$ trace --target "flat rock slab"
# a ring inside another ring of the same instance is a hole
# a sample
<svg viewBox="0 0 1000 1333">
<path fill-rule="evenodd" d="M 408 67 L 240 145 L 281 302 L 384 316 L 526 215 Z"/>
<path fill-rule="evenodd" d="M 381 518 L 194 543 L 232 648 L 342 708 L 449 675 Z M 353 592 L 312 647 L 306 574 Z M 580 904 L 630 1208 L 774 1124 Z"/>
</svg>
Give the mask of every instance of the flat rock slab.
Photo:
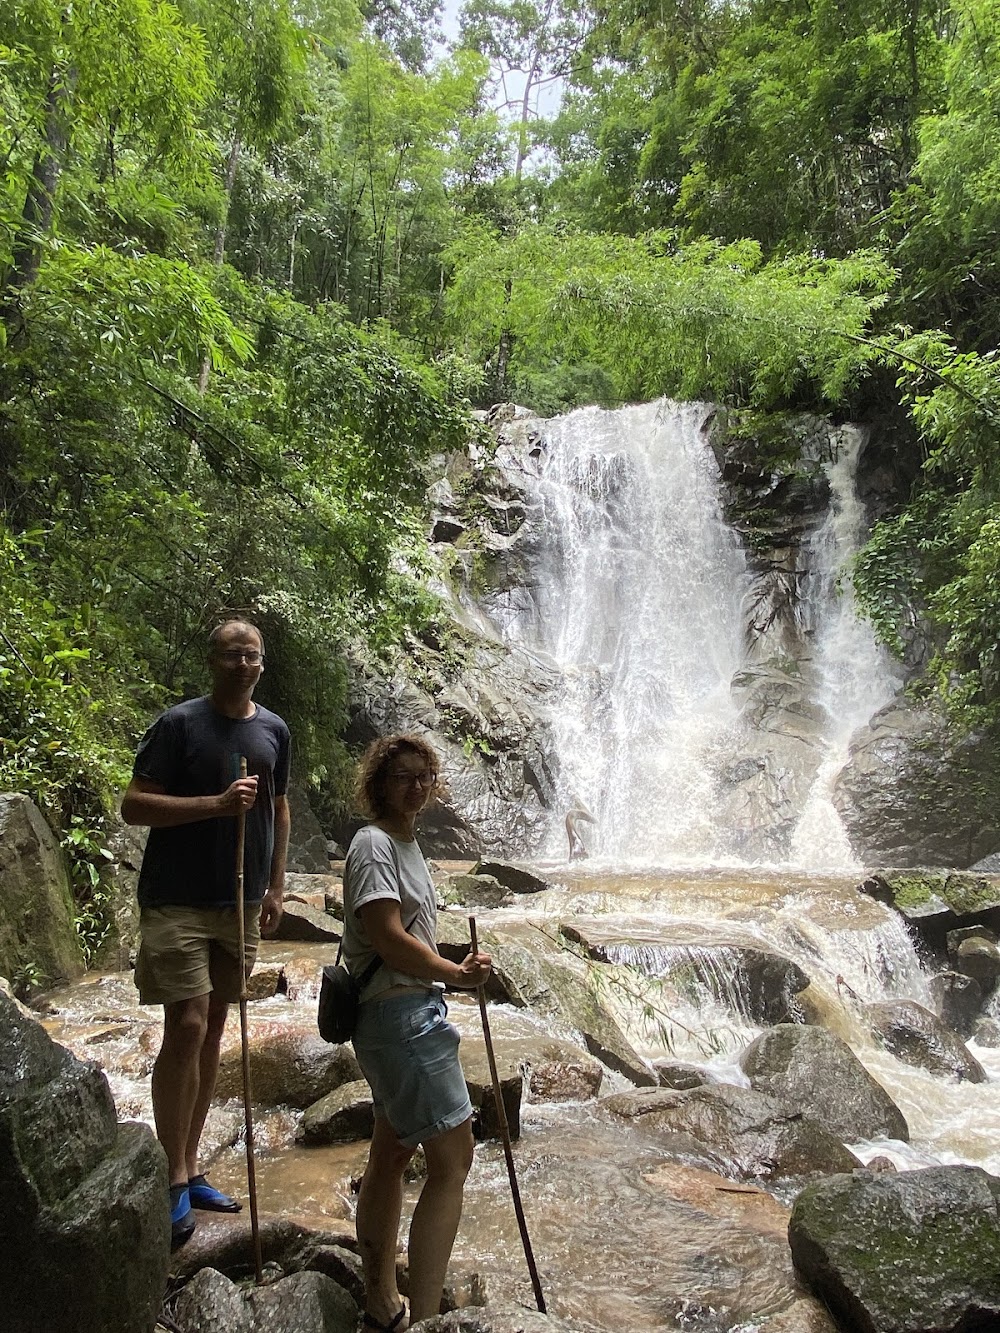
<svg viewBox="0 0 1000 1333">
<path fill-rule="evenodd" d="M 300 901 L 286 899 L 277 932 L 273 938 L 282 941 L 309 942 L 339 942 L 342 932 L 342 927 L 339 921 L 327 912 Z"/>
<path fill-rule="evenodd" d="M 171 1277 L 187 1280 L 203 1268 L 211 1268 L 234 1278 L 253 1272 L 254 1248 L 249 1208 L 238 1214 L 217 1214 L 199 1211 L 197 1228 L 189 1241 L 171 1255 L 170 1264 Z M 314 1251 L 325 1248 L 352 1249 L 356 1247 L 356 1238 L 350 1229 L 319 1231 L 287 1217 L 261 1211 L 258 1219 L 263 1264 L 276 1263 L 288 1272 L 303 1266 Z"/>
<path fill-rule="evenodd" d="M 492 860 L 478 862 L 473 871 L 474 876 L 491 876 L 507 889 L 518 894 L 533 894 L 555 887 L 552 881 L 547 880 L 526 865 L 501 861 Z"/>
<path fill-rule="evenodd" d="M 561 934 L 582 947 L 594 961 L 631 966 L 650 977 L 669 980 L 676 989 L 696 1003 L 706 991 L 749 1022 L 767 1025 L 795 1020 L 794 996 L 809 987 L 809 978 L 796 963 L 725 926 L 714 932 L 710 926 L 680 923 L 666 928 L 659 923 L 630 925 L 626 936 L 620 928 L 598 920 L 575 921 L 561 926 Z"/>
<path fill-rule="evenodd" d="M 743 1088 L 722 1084 L 693 1090 L 645 1090 L 613 1095 L 599 1103 L 612 1114 L 639 1124 L 670 1146 L 672 1140 L 680 1156 L 694 1145 L 720 1172 L 738 1179 L 776 1179 L 820 1172 L 850 1171 L 862 1163 L 826 1129 L 778 1099 Z"/>
<path fill-rule="evenodd" d="M 795 1202 L 789 1227 L 789 1241 L 795 1266 L 816 1295 L 825 1301 L 844 1327 L 860 1333 L 967 1333 L 1000 1327 L 1000 1180 L 977 1167 L 945 1166 L 888 1175 L 863 1171 L 837 1176 L 806 1186 Z"/>
</svg>

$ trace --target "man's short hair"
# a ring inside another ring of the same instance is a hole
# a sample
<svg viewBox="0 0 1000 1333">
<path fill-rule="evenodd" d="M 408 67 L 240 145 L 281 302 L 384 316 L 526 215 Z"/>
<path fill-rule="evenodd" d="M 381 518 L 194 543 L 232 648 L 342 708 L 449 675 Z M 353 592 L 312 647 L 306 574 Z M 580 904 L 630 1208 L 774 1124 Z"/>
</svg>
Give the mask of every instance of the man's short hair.
<svg viewBox="0 0 1000 1333">
<path fill-rule="evenodd" d="M 208 652 L 211 657 L 217 650 L 220 638 L 225 630 L 235 626 L 252 631 L 257 637 L 260 645 L 261 657 L 265 655 L 264 637 L 258 626 L 243 618 L 231 618 L 217 624 L 210 633 L 208 639 Z"/>
</svg>

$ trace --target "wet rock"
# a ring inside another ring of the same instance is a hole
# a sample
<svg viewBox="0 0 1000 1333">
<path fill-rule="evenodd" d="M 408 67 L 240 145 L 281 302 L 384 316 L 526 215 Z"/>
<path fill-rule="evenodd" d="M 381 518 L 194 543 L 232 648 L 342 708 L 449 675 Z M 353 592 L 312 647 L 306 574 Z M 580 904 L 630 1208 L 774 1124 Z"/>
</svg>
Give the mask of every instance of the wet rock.
<svg viewBox="0 0 1000 1333">
<path fill-rule="evenodd" d="M 1000 1022 L 986 1015 L 978 1020 L 973 1031 L 973 1040 L 978 1044 L 988 1048 L 1000 1047 Z"/>
<path fill-rule="evenodd" d="M 580 1033 L 589 1052 L 609 1068 L 625 1076 L 637 1086 L 656 1086 L 657 1079 L 649 1064 L 637 1053 L 596 993 L 586 964 L 552 948 L 551 953 L 528 949 L 516 940 L 491 929 L 481 935 L 482 946 L 490 951 L 493 961 L 493 973 L 487 987 L 487 997 L 523 1008 Z M 438 942 L 442 954 L 458 962 L 468 950 L 468 924 L 461 918 L 444 914 L 438 916 Z"/>
<path fill-rule="evenodd" d="M 482 874 L 456 874 L 447 877 L 436 886 L 437 900 L 442 906 L 476 908 L 487 910 L 499 908 L 510 901 L 509 892 L 494 876 Z"/>
<path fill-rule="evenodd" d="M 283 941 L 304 942 L 327 942 L 335 944 L 339 942 L 342 932 L 342 926 L 336 919 L 325 912 L 304 903 L 286 899 L 276 935 L 273 938 Z"/>
<path fill-rule="evenodd" d="M 909 1132 L 904 1116 L 888 1094 L 867 1071 L 844 1041 L 823 1028 L 795 1025 L 782 1025 L 769 1029 L 748 1046 L 739 1060 L 755 1091 L 772 1095 L 817 1121 L 839 1139 L 847 1143 L 881 1137 L 909 1140 Z"/>
<path fill-rule="evenodd" d="M 277 1030 L 265 1030 L 259 1033 L 254 1032 L 249 1043 L 251 1084 L 254 1103 L 261 1106 L 285 1105 L 303 1110 L 337 1087 L 362 1077 L 352 1049 L 348 1045 L 332 1046 L 323 1041 L 317 1034 Z M 242 1057 L 237 1035 L 227 1030 L 216 1088 L 217 1099 L 242 1097 Z"/>
<path fill-rule="evenodd" d="M 273 964 L 258 964 L 254 969 L 247 983 L 247 998 L 252 1001 L 272 998 L 284 989 L 285 983 L 283 968 L 279 965 Z"/>
<path fill-rule="evenodd" d="M 978 1019 L 982 1003 L 982 991 L 979 983 L 971 977 L 950 971 L 937 974 L 930 980 L 930 989 L 940 1018 L 946 1026 L 964 1038 L 969 1037 Z"/>
<path fill-rule="evenodd" d="M 284 899 L 295 898 L 312 903 L 331 897 L 342 903 L 342 879 L 328 868 L 324 873 L 304 873 L 290 872 L 286 874 L 284 890 Z"/>
<path fill-rule="evenodd" d="M 690 1090 L 645 1090 L 619 1094 L 603 1099 L 600 1105 L 616 1116 L 633 1121 L 652 1133 L 669 1148 L 672 1139 L 679 1152 L 689 1152 L 692 1142 L 721 1173 L 740 1178 L 774 1179 L 820 1172 L 851 1171 L 862 1163 L 820 1124 L 774 1097 L 728 1084 Z"/>
<path fill-rule="evenodd" d="M 853 735 L 848 759 L 835 781 L 832 797 L 856 855 L 865 865 L 904 867 L 967 867 L 1000 846 L 998 826 L 997 758 L 994 740 L 980 731 L 963 735 L 940 715 L 902 699 L 887 705 Z"/>
<path fill-rule="evenodd" d="M 506 888 L 517 894 L 533 894 L 552 888 L 553 884 L 527 867 L 514 863 L 495 860 L 480 860 L 472 873 L 477 876 L 491 876 Z"/>
<path fill-rule="evenodd" d="M 214 1269 L 235 1280 L 253 1273 L 255 1261 L 252 1228 L 248 1209 L 231 1215 L 198 1212 L 198 1225 L 191 1239 L 170 1257 L 170 1273 L 177 1280 L 189 1279 L 204 1268 Z M 287 1274 L 311 1266 L 327 1271 L 322 1265 L 312 1261 L 321 1249 L 336 1249 L 349 1254 L 357 1243 L 352 1229 L 318 1231 L 288 1218 L 261 1211 L 258 1218 L 262 1263 L 278 1265 Z M 340 1282 L 335 1271 L 327 1274 Z M 344 1266 L 349 1272 L 351 1265 L 345 1259 Z"/>
<path fill-rule="evenodd" d="M 837 1176 L 808 1185 L 795 1202 L 789 1227 L 789 1241 L 795 1266 L 816 1295 L 826 1302 L 843 1327 L 863 1333 L 961 1333 L 1000 1327 L 1000 1181 L 977 1167 L 947 1166 L 889 1174 L 858 1173 Z"/>
<path fill-rule="evenodd" d="M 86 968 L 74 924 L 74 909 L 66 862 L 57 841 L 35 804 L 27 796 L 0 793 L 0 884 L 4 885 L 0 901 L 0 974 L 9 978 L 17 990 L 21 979 L 29 974 L 32 981 L 42 986 L 81 976 Z"/>
<path fill-rule="evenodd" d="M 873 1033 L 883 1046 L 904 1063 L 928 1070 L 932 1074 L 975 1083 L 986 1082 L 986 1072 L 957 1035 L 949 1029 L 932 1013 L 912 1000 L 894 1000 L 869 1004 L 867 1011 Z"/>
<path fill-rule="evenodd" d="M 461 1053 L 462 1066 L 473 1110 L 473 1131 L 478 1140 L 502 1138 L 501 1123 L 485 1048 L 463 1042 Z M 503 1107 L 511 1140 L 515 1141 L 520 1135 L 520 1111 L 524 1081 L 520 1063 L 509 1060 L 500 1049 L 495 1051 L 496 1062 Z"/>
<path fill-rule="evenodd" d="M 695 1065 L 659 1060 L 653 1062 L 653 1067 L 656 1071 L 660 1087 L 685 1090 L 708 1085 L 712 1082 L 704 1072 Z"/>
<path fill-rule="evenodd" d="M 108 1082 L 96 1066 L 83 1064 L 51 1040 L 39 1024 L 23 1016 L 12 1001 L 0 995 L 0 1177 L 4 1202 L 0 1217 L 0 1284 L 4 1305 L 3 1325 L 7 1333 L 105 1333 L 110 1327 L 125 1333 L 145 1333 L 154 1324 L 166 1278 L 169 1249 L 166 1160 L 160 1146 L 146 1125 L 118 1124 Z"/>
<path fill-rule="evenodd" d="M 882 870 L 872 874 L 859 884 L 859 891 L 897 910 L 931 951 L 945 953 L 947 935 L 958 927 L 978 923 L 993 926 L 1000 923 L 1000 877 L 977 876 L 961 872 L 914 868 Z"/>
<path fill-rule="evenodd" d="M 295 873 L 326 875 L 329 871 L 329 859 L 324 831 L 311 807 L 305 789 L 293 782 L 288 789 L 287 795 L 291 818 L 291 826 L 286 870 Z"/>
<path fill-rule="evenodd" d="M 596 961 L 633 966 L 649 976 L 668 979 L 679 992 L 696 1002 L 702 998 L 698 991 L 707 992 L 751 1023 L 765 1025 L 790 1022 L 796 1017 L 795 996 L 809 985 L 809 979 L 797 964 L 782 956 L 734 939 L 693 938 L 681 927 L 676 928 L 673 939 L 668 932 L 659 932 L 655 942 L 612 934 L 604 923 L 596 921 L 562 926 L 562 934 L 583 947 Z"/>
<path fill-rule="evenodd" d="M 949 959 L 954 970 L 978 982 L 983 995 L 988 996 L 995 990 L 1000 976 L 1000 950 L 995 939 L 984 933 L 970 934 L 958 941 L 954 948 L 951 947 L 952 938 L 958 932 L 950 932 L 949 937 Z"/>
<path fill-rule="evenodd" d="M 341 1086 L 306 1109 L 297 1136 L 298 1141 L 311 1146 L 336 1142 L 349 1142 L 371 1138 L 374 1130 L 374 1111 L 370 1087 L 364 1078 Z"/>
<path fill-rule="evenodd" d="M 246 1289 L 237 1286 L 222 1274 L 210 1269 L 202 1269 L 178 1296 L 175 1306 L 175 1321 L 183 1328 L 203 1333 L 254 1333 L 266 1329 L 268 1333 L 355 1333 L 359 1308 L 349 1294 L 322 1273 L 300 1272 L 267 1285 Z"/>
</svg>

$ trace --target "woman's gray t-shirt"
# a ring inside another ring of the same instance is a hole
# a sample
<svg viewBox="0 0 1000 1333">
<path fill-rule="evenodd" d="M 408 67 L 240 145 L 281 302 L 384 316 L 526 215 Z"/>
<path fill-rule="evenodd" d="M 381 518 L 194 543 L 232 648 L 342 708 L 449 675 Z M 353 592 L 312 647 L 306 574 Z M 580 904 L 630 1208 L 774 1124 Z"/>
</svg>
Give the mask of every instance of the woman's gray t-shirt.
<svg viewBox="0 0 1000 1333">
<path fill-rule="evenodd" d="M 351 842 L 344 868 L 344 915 L 343 960 L 353 976 L 359 977 L 375 956 L 375 951 L 357 914 L 359 908 L 373 901 L 386 898 L 399 902 L 402 922 L 411 934 L 436 952 L 436 898 L 433 883 L 418 842 L 399 840 L 373 824 L 360 829 Z M 429 987 L 439 985 L 395 970 L 383 963 L 364 988 L 361 999 L 368 1000 L 395 986 L 404 985 Z"/>
</svg>

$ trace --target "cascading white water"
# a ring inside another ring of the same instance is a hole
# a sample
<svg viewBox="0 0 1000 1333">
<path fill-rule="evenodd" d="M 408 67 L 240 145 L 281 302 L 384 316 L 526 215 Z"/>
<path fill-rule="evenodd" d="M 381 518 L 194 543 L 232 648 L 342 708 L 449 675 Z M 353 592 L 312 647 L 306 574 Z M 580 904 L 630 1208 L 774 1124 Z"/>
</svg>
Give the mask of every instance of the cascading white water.
<svg viewBox="0 0 1000 1333">
<path fill-rule="evenodd" d="M 811 865 L 850 866 L 854 860 L 840 821 L 830 799 L 832 783 L 845 762 L 852 733 L 892 699 L 900 684 L 892 659 L 876 639 L 869 623 L 858 617 L 848 565 L 866 538 L 865 514 L 856 487 L 857 461 L 865 436 L 859 428 L 846 427 L 840 433 L 840 448 L 825 468 L 830 487 L 830 506 L 825 520 L 807 543 L 803 604 L 815 647 L 817 701 L 826 719 L 824 759 L 820 765 L 792 841 L 792 858 Z"/>
<path fill-rule="evenodd" d="M 702 434 L 709 406 L 662 401 L 613 411 L 585 408 L 548 423 L 539 492 L 544 512 L 546 553 L 539 562 L 534 607 L 507 627 L 507 632 L 555 658 L 566 682 L 554 725 L 560 769 L 557 813 L 582 808 L 595 820 L 586 837 L 592 853 L 602 860 L 692 865 L 731 860 L 732 832 L 722 811 L 724 770 L 745 760 L 747 749 L 730 685 L 750 657 L 741 609 L 751 585 L 740 541 L 723 520 L 717 463 Z M 807 545 L 803 620 L 814 648 L 809 673 L 812 703 L 823 720 L 819 766 L 792 842 L 793 860 L 806 867 L 849 867 L 854 862 L 828 793 L 852 731 L 892 696 L 895 687 L 888 658 L 856 615 L 849 587 L 837 585 L 846 562 L 863 540 L 864 516 L 853 481 L 862 432 L 842 430 L 843 444 L 827 467 L 832 499 L 828 517 Z M 566 840 L 560 819 L 554 819 L 546 854 L 565 855 Z"/>
<path fill-rule="evenodd" d="M 660 402 L 611 412 L 585 408 L 549 424 L 547 460 L 541 484 L 547 529 L 553 537 L 550 561 L 539 590 L 539 642 L 561 665 L 567 683 L 556 725 L 564 809 L 583 806 L 594 816 L 601 856 L 618 858 L 700 858 L 711 848 L 713 793 L 711 753 L 722 748 L 736 717 L 729 684 L 741 657 L 740 604 L 747 578 L 739 544 L 722 519 L 715 463 L 699 434 L 708 408 Z M 560 829 L 553 831 L 552 852 L 566 846 Z"/>
</svg>

